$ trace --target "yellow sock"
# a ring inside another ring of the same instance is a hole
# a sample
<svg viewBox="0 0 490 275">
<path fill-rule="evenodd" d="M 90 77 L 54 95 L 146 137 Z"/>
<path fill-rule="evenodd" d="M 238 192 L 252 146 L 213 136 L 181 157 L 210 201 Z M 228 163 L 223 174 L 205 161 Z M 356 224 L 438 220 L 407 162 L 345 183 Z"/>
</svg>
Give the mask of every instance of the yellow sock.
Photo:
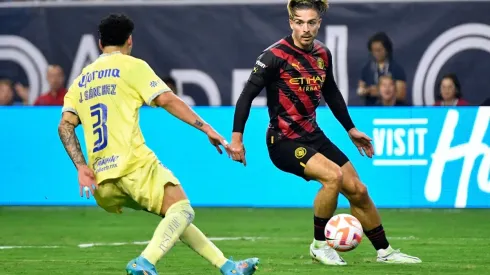
<svg viewBox="0 0 490 275">
<path fill-rule="evenodd" d="M 141 255 L 151 263 L 154 265 L 173 247 L 175 243 L 188 226 L 188 225 L 192 223 L 195 214 L 188 200 L 183 200 L 176 203 L 169 208 L 166 213 L 165 216 L 155 230 L 153 237 L 148 245 Z"/>
<path fill-rule="evenodd" d="M 191 223 L 180 237 L 181 241 L 183 242 L 216 267 L 221 268 L 228 260 L 221 251 L 194 225 Z"/>
</svg>

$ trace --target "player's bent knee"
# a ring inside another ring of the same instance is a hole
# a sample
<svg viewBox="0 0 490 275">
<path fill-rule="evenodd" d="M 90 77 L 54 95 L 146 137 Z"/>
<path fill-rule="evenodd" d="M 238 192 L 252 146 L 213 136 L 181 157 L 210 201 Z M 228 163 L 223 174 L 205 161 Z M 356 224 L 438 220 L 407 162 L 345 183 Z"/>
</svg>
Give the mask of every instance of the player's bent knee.
<svg viewBox="0 0 490 275">
<path fill-rule="evenodd" d="M 340 185 L 342 183 L 343 179 L 343 174 L 341 168 L 338 166 L 334 168 L 332 172 L 332 181 Z"/>
<path fill-rule="evenodd" d="M 162 204 L 160 212 L 160 215 L 165 215 L 165 214 L 171 206 L 178 202 L 183 200 L 187 200 L 187 197 L 183 189 L 180 184 L 174 184 L 171 182 L 169 182 L 165 184 L 164 188 L 164 192 Z"/>
<path fill-rule="evenodd" d="M 349 194 L 345 194 L 352 203 L 362 204 L 368 201 L 369 201 L 369 196 L 367 187 L 358 179 L 354 182 L 354 189 L 350 192 L 353 192 Z"/>
<path fill-rule="evenodd" d="M 360 202 L 364 202 L 368 200 L 369 198 L 367 187 L 362 183 L 359 180 L 359 184 L 356 185 L 356 192 L 354 196 L 355 196 L 355 200 L 359 201 Z"/>
<path fill-rule="evenodd" d="M 192 206 L 191 205 L 189 200 L 182 200 L 175 203 L 170 206 L 165 214 L 166 218 L 167 217 L 177 216 L 179 220 L 183 220 L 186 222 L 186 226 L 187 226 L 192 223 L 195 217 L 195 212 Z"/>
<path fill-rule="evenodd" d="M 364 185 L 364 184 L 360 182 L 357 187 L 356 190 L 358 191 L 356 192 L 359 197 L 368 197 L 368 191 L 366 185 Z"/>
</svg>

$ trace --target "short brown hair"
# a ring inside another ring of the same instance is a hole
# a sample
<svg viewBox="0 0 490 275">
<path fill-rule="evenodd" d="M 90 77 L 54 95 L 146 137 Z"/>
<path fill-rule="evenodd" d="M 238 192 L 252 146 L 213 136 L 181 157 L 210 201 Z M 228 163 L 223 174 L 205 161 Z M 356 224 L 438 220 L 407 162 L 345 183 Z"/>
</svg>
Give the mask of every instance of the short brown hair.
<svg viewBox="0 0 490 275">
<path fill-rule="evenodd" d="M 287 6 L 288 11 L 290 19 L 294 19 L 295 11 L 299 9 L 313 9 L 317 10 L 320 15 L 324 14 L 328 9 L 329 5 L 327 0 L 289 0 Z"/>
<path fill-rule="evenodd" d="M 379 75 L 378 82 L 378 88 L 381 84 L 381 81 L 384 79 L 388 79 L 392 81 L 393 85 L 395 81 L 394 80 L 392 76 L 390 75 L 381 75 L 380 77 Z"/>
</svg>

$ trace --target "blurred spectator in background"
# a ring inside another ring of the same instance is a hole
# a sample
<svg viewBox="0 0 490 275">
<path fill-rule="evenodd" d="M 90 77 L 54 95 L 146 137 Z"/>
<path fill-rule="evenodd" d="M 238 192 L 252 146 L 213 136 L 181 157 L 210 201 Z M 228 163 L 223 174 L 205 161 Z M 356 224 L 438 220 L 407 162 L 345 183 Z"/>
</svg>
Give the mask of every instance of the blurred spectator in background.
<svg viewBox="0 0 490 275">
<path fill-rule="evenodd" d="M 22 101 L 17 103 L 20 105 L 29 105 L 29 88 L 20 83 L 16 83 L 14 86 L 14 89 L 18 97 L 18 98 Z"/>
<path fill-rule="evenodd" d="M 6 79 L 0 79 L 0 106 L 8 106 L 13 105 L 14 99 L 14 94 L 11 81 Z"/>
<path fill-rule="evenodd" d="M 455 74 L 446 74 L 442 79 L 439 84 L 439 92 L 436 96 L 437 100 L 433 106 L 466 106 L 470 103 L 462 99 L 461 86 L 459 80 Z"/>
<path fill-rule="evenodd" d="M 391 76 L 387 75 L 382 75 L 384 76 L 380 76 L 378 83 L 378 88 L 380 97 L 376 103 L 375 105 L 378 106 L 407 106 L 404 102 L 396 98 L 396 91 L 395 82 Z"/>
<path fill-rule="evenodd" d="M 405 72 L 401 66 L 393 59 L 393 45 L 387 34 L 383 32 L 378 32 L 371 37 L 368 42 L 368 48 L 371 58 L 363 68 L 361 74 L 361 78 L 359 81 L 358 93 L 365 101 L 365 105 L 368 106 L 375 105 L 379 98 L 378 89 L 378 85 L 379 77 L 385 75 L 390 75 L 395 82 L 395 90 L 397 99 L 404 102 L 406 98 L 406 79 Z"/>
<path fill-rule="evenodd" d="M 162 81 L 166 83 L 169 88 L 176 94 L 178 95 L 176 87 L 176 83 L 175 79 L 169 76 L 166 76 L 162 78 Z"/>
<path fill-rule="evenodd" d="M 36 106 L 63 106 L 64 98 L 67 91 L 64 86 L 65 78 L 63 69 L 58 65 L 49 65 L 47 72 L 47 80 L 49 84 L 49 91 L 42 95 L 38 97 L 34 104 Z"/>
</svg>

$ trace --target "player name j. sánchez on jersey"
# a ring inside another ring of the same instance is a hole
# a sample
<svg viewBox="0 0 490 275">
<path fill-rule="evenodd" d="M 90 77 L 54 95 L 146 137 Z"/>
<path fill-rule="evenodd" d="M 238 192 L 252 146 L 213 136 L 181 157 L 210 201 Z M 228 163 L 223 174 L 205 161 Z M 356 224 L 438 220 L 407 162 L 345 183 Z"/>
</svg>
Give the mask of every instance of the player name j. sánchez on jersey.
<svg viewBox="0 0 490 275">
<path fill-rule="evenodd" d="M 116 89 L 117 85 L 115 84 L 105 84 L 103 85 L 91 87 L 87 90 L 82 93 L 81 91 L 79 101 L 81 103 L 84 101 L 92 99 L 98 97 L 108 95 L 116 95 Z"/>
<path fill-rule="evenodd" d="M 79 102 L 81 103 L 88 100 L 98 97 L 108 95 L 116 95 L 116 84 L 103 84 L 105 85 L 100 85 L 92 87 L 89 86 L 87 90 L 82 93 L 80 91 Z M 120 70 L 116 68 L 113 69 L 97 70 L 83 74 L 80 79 L 78 86 L 81 88 L 87 88 L 88 84 L 96 79 L 111 78 L 120 78 Z"/>
</svg>

